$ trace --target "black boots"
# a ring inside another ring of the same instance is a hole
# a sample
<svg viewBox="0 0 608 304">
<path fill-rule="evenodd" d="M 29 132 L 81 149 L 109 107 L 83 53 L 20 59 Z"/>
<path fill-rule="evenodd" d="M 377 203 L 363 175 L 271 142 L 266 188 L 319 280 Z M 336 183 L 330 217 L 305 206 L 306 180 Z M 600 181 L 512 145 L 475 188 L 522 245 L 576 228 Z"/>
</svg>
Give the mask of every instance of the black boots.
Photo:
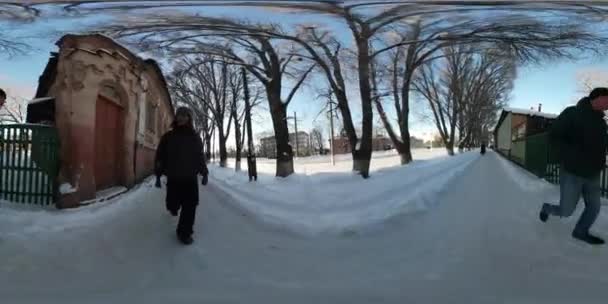
<svg viewBox="0 0 608 304">
<path fill-rule="evenodd" d="M 193 240 L 192 236 L 185 236 L 181 234 L 178 231 L 177 236 L 178 240 L 185 245 L 189 245 L 193 243 Z"/>
<path fill-rule="evenodd" d="M 541 209 L 539 214 L 539 218 L 542 222 L 546 222 L 548 219 L 549 215 L 547 211 L 548 204 L 546 203 L 544 203 Z"/>
<path fill-rule="evenodd" d="M 605 243 L 606 242 L 602 239 L 598 237 L 594 236 L 587 232 L 588 233 L 581 233 L 574 231 L 573 230 L 572 237 L 574 238 L 587 243 L 591 245 L 601 245 Z"/>
</svg>

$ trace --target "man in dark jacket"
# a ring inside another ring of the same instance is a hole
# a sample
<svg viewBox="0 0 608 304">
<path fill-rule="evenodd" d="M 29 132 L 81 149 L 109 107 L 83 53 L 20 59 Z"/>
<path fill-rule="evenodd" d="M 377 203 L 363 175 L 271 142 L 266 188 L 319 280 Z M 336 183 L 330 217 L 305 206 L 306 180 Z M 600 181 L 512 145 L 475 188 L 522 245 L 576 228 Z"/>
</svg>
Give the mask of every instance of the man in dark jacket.
<svg viewBox="0 0 608 304">
<path fill-rule="evenodd" d="M 160 176 L 164 174 L 167 178 L 167 185 L 166 208 L 175 217 L 180 209 L 181 211 L 177 232 L 178 239 L 185 244 L 191 244 L 196 210 L 199 200 L 198 184 L 197 177 L 200 173 L 203 177 L 203 184 L 207 184 L 208 172 L 203 151 L 203 145 L 199 135 L 194 131 L 191 112 L 186 107 L 180 107 L 176 113 L 176 118 L 172 130 L 166 133 L 161 139 L 156 153 L 155 168 L 157 178 L 156 187 L 160 187 Z"/>
<path fill-rule="evenodd" d="M 588 232 L 599 214 L 601 203 L 600 173 L 606 167 L 606 153 L 608 145 L 608 138 L 606 122 L 604 118 L 604 111 L 608 110 L 608 88 L 596 88 L 586 97 L 580 100 L 577 105 L 564 110 L 553 124 L 550 134 L 552 146 L 558 149 L 561 164 L 560 177 L 560 205 L 543 204 L 540 213 L 540 218 L 544 223 L 550 215 L 564 217 L 568 217 L 572 215 L 582 194 L 585 204 L 585 208 L 572 234 L 574 238 L 595 245 L 603 244 L 604 240 Z"/>
</svg>

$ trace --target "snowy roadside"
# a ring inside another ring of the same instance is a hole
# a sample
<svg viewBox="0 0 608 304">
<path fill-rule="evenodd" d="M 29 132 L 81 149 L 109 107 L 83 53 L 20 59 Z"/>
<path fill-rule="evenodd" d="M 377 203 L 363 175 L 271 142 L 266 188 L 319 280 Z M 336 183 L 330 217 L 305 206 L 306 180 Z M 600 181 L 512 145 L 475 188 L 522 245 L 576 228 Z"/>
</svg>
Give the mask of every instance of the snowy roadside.
<svg viewBox="0 0 608 304">
<path fill-rule="evenodd" d="M 320 156 L 300 157 L 294 159 L 294 168 L 296 173 L 301 174 L 313 174 L 323 172 L 342 172 L 347 173 L 352 170 L 352 154 L 340 154 L 335 156 L 335 164 L 331 165 L 331 157 L 327 155 Z M 388 151 L 377 151 L 373 153 L 371 167 L 372 171 L 400 166 L 401 158 L 395 150 Z M 414 160 L 424 160 L 447 156 L 447 151 L 443 148 L 437 148 L 433 149 L 412 149 L 412 153 Z M 275 159 L 257 158 L 257 169 L 259 173 L 275 174 L 276 162 Z M 247 161 L 244 157 L 241 162 L 241 168 L 247 171 Z M 228 159 L 228 167 L 235 168 L 235 159 Z"/>
<path fill-rule="evenodd" d="M 231 197 L 235 206 L 240 209 L 267 224 L 284 228 L 296 233 L 310 236 L 324 233 L 333 234 L 347 233 L 356 230 L 364 230 L 381 224 L 385 221 L 396 216 L 425 210 L 438 203 L 437 198 L 449 185 L 452 180 L 462 174 L 480 156 L 476 151 L 455 156 L 414 162 L 406 167 L 389 168 L 375 171 L 370 179 L 365 180 L 351 172 L 345 173 L 333 173 L 295 174 L 285 179 L 277 178 L 270 174 L 260 174 L 257 182 L 249 182 L 246 171 L 236 172 L 231 168 L 210 167 L 211 183 Z"/>
<path fill-rule="evenodd" d="M 66 209 L 60 210 L 56 209 L 54 205 L 39 205 L 18 203 L 0 200 L 0 236 L 13 234 L 18 235 L 26 235 L 32 233 L 43 232 L 64 231 L 90 225 L 96 222 L 104 222 L 109 220 L 116 214 L 127 212 L 131 212 L 139 203 L 146 203 L 141 198 L 151 191 L 159 191 L 153 188 L 154 181 L 152 178 L 148 178 L 141 183 L 128 191 L 106 199 L 100 198 L 99 202 L 72 209 Z"/>
</svg>

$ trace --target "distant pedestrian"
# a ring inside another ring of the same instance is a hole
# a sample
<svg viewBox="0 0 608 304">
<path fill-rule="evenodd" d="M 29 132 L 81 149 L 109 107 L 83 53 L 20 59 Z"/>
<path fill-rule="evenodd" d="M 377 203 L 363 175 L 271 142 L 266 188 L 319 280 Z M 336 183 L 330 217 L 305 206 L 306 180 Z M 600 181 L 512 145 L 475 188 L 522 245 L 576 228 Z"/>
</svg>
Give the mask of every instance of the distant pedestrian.
<svg viewBox="0 0 608 304">
<path fill-rule="evenodd" d="M 157 178 L 156 187 L 161 188 L 160 177 L 164 174 L 167 178 L 166 208 L 173 216 L 177 216 L 181 208 L 181 212 L 176 232 L 179 240 L 185 244 L 191 244 L 196 211 L 199 200 L 198 175 L 202 175 L 202 183 L 206 186 L 208 178 L 208 172 L 201 139 L 194 129 L 190 110 L 184 107 L 179 107 L 176 113 L 176 119 L 173 123 L 172 130 L 163 135 L 156 152 L 155 171 Z"/>
<path fill-rule="evenodd" d="M 486 152 L 486 144 L 484 141 L 481 145 L 481 153 L 483 156 Z"/>
<path fill-rule="evenodd" d="M 560 173 L 560 200 L 559 205 L 543 204 L 540 213 L 540 220 L 544 222 L 548 220 L 549 215 L 564 217 L 570 217 L 574 212 L 581 195 L 584 200 L 585 208 L 572 233 L 573 238 L 595 245 L 604 244 L 604 240 L 590 233 L 590 229 L 600 212 L 601 200 L 600 174 L 606 165 L 606 152 L 608 145 L 607 127 L 604 118 L 604 111 L 608 111 L 608 88 L 597 88 L 592 90 L 589 96 L 581 99 L 576 106 L 569 107 L 562 112 L 554 123 L 550 131 L 550 137 L 553 147 L 557 148 L 561 164 Z"/>
</svg>

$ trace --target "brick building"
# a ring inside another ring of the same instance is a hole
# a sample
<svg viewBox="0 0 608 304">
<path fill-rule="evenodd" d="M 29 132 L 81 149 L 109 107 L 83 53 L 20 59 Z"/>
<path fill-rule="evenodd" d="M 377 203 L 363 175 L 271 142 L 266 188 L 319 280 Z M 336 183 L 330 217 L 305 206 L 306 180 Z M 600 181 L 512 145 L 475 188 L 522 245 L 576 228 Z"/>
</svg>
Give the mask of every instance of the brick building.
<svg viewBox="0 0 608 304">
<path fill-rule="evenodd" d="M 383 151 L 392 149 L 393 145 L 391 139 L 387 137 L 381 136 L 377 136 L 372 139 L 372 151 Z M 348 138 L 340 136 L 342 137 L 337 137 L 333 139 L 334 154 L 344 154 L 351 153 L 351 150 Z"/>
<path fill-rule="evenodd" d="M 173 119 L 173 108 L 165 80 L 157 63 L 153 60 L 140 58 L 106 36 L 98 35 L 66 35 L 57 42 L 58 52 L 52 53 L 44 72 L 40 77 L 35 102 L 28 105 L 27 122 L 52 124 L 57 127 L 61 141 L 60 154 L 61 165 L 58 178 L 58 184 L 69 183 L 76 191 L 60 198 L 60 207 L 76 206 L 81 201 L 95 198 L 98 191 L 118 186 L 130 187 L 152 173 L 155 150 L 161 135 L 168 130 Z"/>
<path fill-rule="evenodd" d="M 312 146 L 310 136 L 307 132 L 299 131 L 296 137 L 295 133 L 289 133 L 289 142 L 292 147 L 294 155 L 296 154 L 296 140 L 297 144 L 298 156 L 310 156 L 312 153 Z M 258 154 L 261 157 L 276 158 L 276 141 L 274 136 L 269 136 L 260 139 L 260 144 Z"/>
</svg>

